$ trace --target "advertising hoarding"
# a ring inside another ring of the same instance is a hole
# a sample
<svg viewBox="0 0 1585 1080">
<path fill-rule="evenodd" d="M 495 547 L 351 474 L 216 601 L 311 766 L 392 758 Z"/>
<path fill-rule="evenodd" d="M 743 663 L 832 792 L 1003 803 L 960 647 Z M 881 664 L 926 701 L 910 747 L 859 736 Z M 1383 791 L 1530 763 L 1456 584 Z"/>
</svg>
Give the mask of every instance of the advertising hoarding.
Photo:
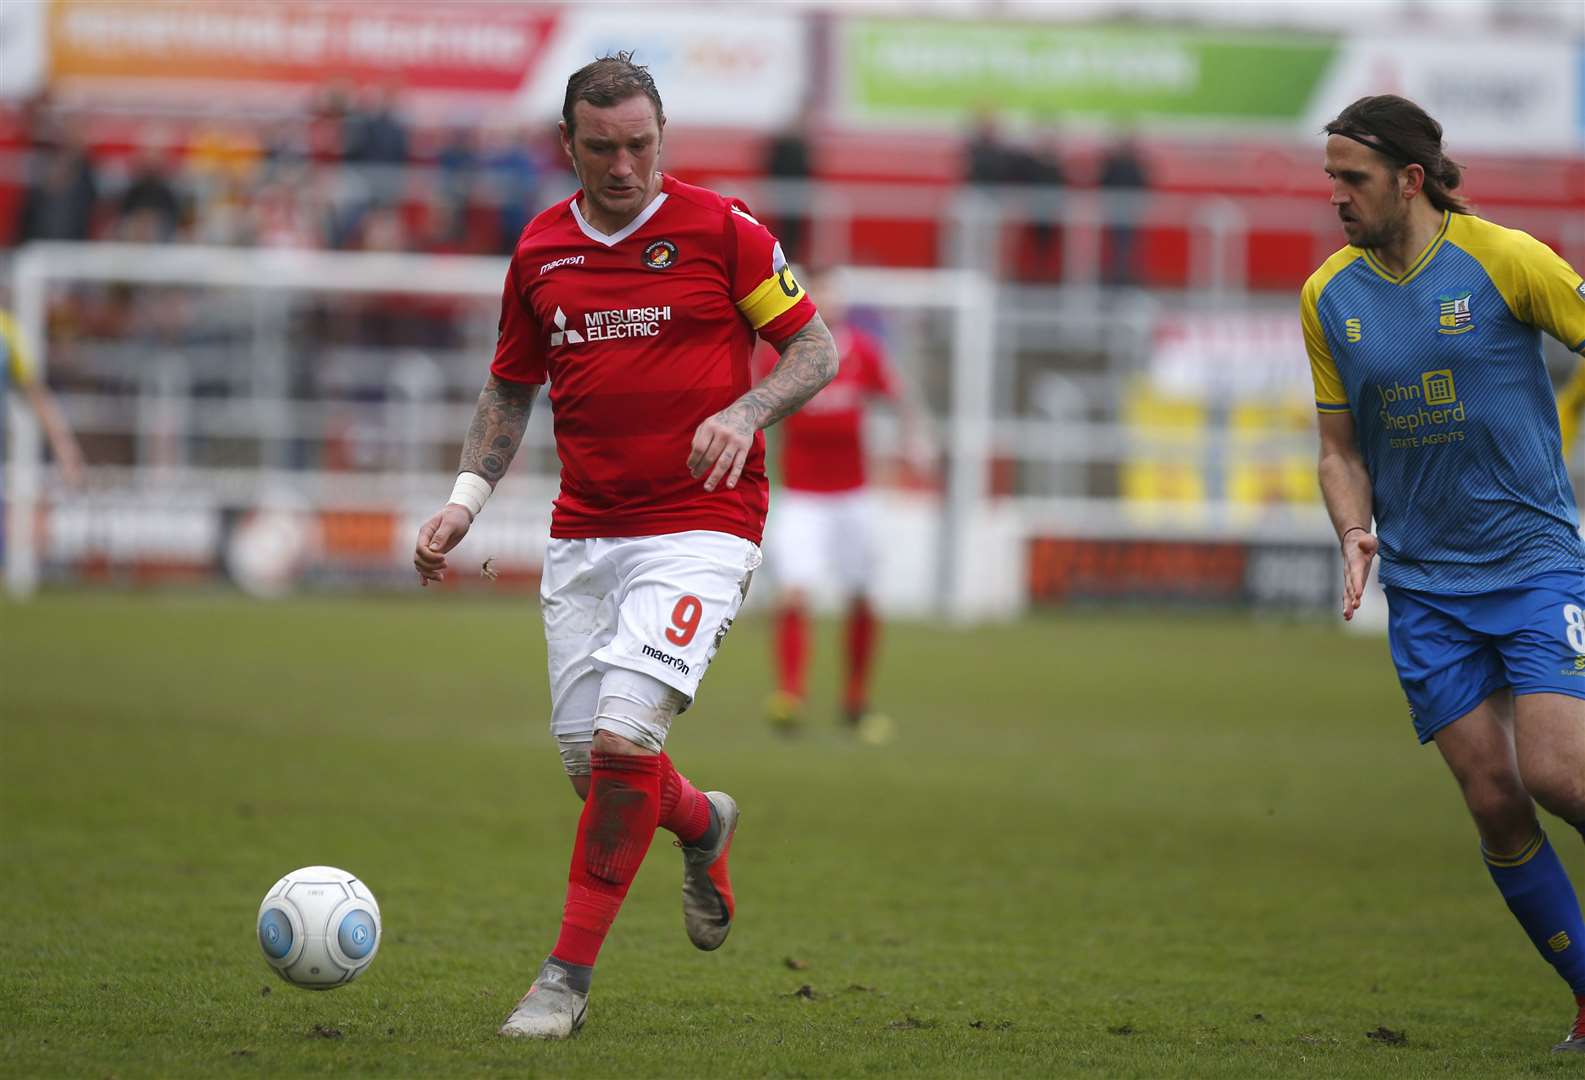
<svg viewBox="0 0 1585 1080">
<path fill-rule="evenodd" d="M 461 110 L 505 109 L 536 121 L 559 114 L 568 74 L 599 56 L 627 49 L 655 75 L 669 117 L 687 124 L 776 128 L 792 121 L 803 105 L 810 65 L 804 20 L 796 14 L 682 5 L 524 5 L 464 1 L 434 6 L 376 0 L 277 0 L 268 4 L 239 4 L 228 0 L 54 0 L 48 6 L 6 3 L 7 23 L 33 26 L 31 52 L 46 54 L 49 87 L 76 101 L 192 107 L 217 103 L 272 109 L 328 84 L 400 88 L 411 104 Z M 25 36 L 19 31 L 5 34 L 8 51 Z M 32 20 L 8 13 L 13 6 Z"/>
</svg>

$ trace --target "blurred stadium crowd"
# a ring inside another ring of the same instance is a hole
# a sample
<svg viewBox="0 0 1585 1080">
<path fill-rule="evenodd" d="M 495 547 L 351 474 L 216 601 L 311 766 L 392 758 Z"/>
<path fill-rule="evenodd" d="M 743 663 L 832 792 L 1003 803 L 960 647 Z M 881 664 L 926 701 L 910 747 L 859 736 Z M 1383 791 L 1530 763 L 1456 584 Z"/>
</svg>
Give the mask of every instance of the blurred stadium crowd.
<svg viewBox="0 0 1585 1080">
<path fill-rule="evenodd" d="M 1585 10 L 1567 3 L 1486 3 L 1325 5 L 1034 3 L 792 3 L 751 10 L 696 5 L 383 5 L 331 0 L 243 8 L 213 0 L 32 0 L 0 6 L 0 306 L 15 305 L 25 263 L 40 282 L 45 250 L 67 260 L 48 272 L 34 342 L 86 450 L 90 490 L 107 501 L 70 531 L 66 503 L 45 517 L 63 577 L 90 560 L 214 563 L 213 537 L 290 474 L 301 498 L 321 512 L 393 515 L 448 470 L 493 337 L 502 259 L 531 215 L 574 190 L 554 129 L 566 73 L 596 54 L 629 46 L 653 67 L 669 112 L 663 169 L 745 199 L 802 265 L 851 269 L 848 302 L 883 337 L 947 434 L 934 503 L 912 505 L 919 552 L 969 542 L 953 515 L 1004 523 L 1019 603 L 1188 580 L 1191 595 L 1242 596 L 1256 580 L 1294 579 L 1291 560 L 1263 578 L 1254 544 L 1306 547 L 1311 580 L 1330 574 L 1313 477 L 1312 408 L 1294 304 L 1304 278 L 1342 242 L 1320 170 L 1319 126 L 1356 95 L 1391 89 L 1418 98 L 1444 123 L 1478 209 L 1585 264 Z M 108 554 L 105 504 L 133 523 L 150 487 L 181 483 L 217 521 L 181 553 Z M 437 256 L 479 257 L 454 291 L 319 290 L 264 265 L 276 253 L 378 256 L 391 279 L 436 277 Z M 265 288 L 155 282 L 129 251 L 202 251 L 242 279 L 256 266 Z M 95 280 L 58 245 L 114 243 L 126 275 Z M 549 484 L 556 466 L 546 439 L 532 434 L 516 475 Z M 1096 537 L 1142 545 L 1128 565 L 1096 564 Z M 898 592 L 935 588 L 929 557 L 898 570 Z M 392 483 L 330 496 L 323 477 L 349 471 Z M 385 558 L 383 523 L 353 545 L 366 565 Z M 881 416 L 873 446 L 894 455 L 895 429 Z M 965 301 L 964 281 L 989 283 L 983 310 Z M 1232 535 L 1238 550 L 1183 549 Z"/>
<path fill-rule="evenodd" d="M 108 117 L 61 106 L 44 93 L 0 113 L 0 153 L 9 165 L 0 184 L 0 243 L 14 247 L 33 241 L 106 241 L 490 255 L 508 254 L 531 214 L 574 188 L 550 117 L 531 125 L 501 122 L 414 122 L 396 85 L 362 91 L 338 84 L 317 92 L 302 112 L 290 115 L 181 117 L 160 114 Z M 1055 278 L 1061 232 L 1051 219 L 1052 198 L 1068 186 L 1137 193 L 1150 187 L 1150 168 L 1137 140 L 1126 134 L 1100 145 L 1088 138 L 1066 147 L 1058 138 L 1009 139 L 986 111 L 962 139 L 955 166 L 936 167 L 928 182 L 1017 192 L 1032 220 L 1013 253 L 1008 271 L 1029 281 Z M 778 231 L 786 249 L 808 259 L 809 211 L 821 193 L 799 186 L 818 178 L 815 153 L 824 151 L 820 117 L 812 110 L 794 126 L 748 139 L 753 154 L 730 167 L 744 179 L 785 182 Z M 1102 279 L 1110 285 L 1136 282 L 1140 271 L 1136 229 L 1126 221 L 1109 231 L 1101 249 Z"/>
<path fill-rule="evenodd" d="M 297 115 L 185 117 L 158 115 L 106 118 L 58 106 L 44 95 L 0 115 L 0 152 L 9 151 L 11 183 L 0 186 L 9 210 L 5 242 L 116 240 L 137 243 L 185 242 L 244 246 L 480 254 L 508 253 L 531 213 L 544 202 L 539 191 L 547 173 L 564 175 L 553 127 L 476 123 L 416 125 L 405 115 L 400 89 L 393 85 L 366 91 L 328 85 Z"/>
</svg>

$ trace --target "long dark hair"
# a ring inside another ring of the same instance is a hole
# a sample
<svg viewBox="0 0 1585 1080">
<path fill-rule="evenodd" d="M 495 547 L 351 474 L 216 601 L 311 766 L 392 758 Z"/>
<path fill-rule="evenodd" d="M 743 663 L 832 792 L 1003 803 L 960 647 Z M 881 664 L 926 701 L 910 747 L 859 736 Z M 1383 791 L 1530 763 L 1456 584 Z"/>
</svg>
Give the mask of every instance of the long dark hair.
<svg viewBox="0 0 1585 1080">
<path fill-rule="evenodd" d="M 1464 214 L 1471 213 L 1466 198 L 1453 192 L 1461 185 L 1463 166 L 1447 157 L 1443 149 L 1443 128 L 1417 104 L 1401 96 L 1388 94 L 1363 97 L 1349 105 L 1323 130 L 1328 134 L 1342 135 L 1366 145 L 1400 168 L 1409 164 L 1418 164 L 1425 172 L 1423 191 L 1433 206 L 1440 210 Z"/>
</svg>

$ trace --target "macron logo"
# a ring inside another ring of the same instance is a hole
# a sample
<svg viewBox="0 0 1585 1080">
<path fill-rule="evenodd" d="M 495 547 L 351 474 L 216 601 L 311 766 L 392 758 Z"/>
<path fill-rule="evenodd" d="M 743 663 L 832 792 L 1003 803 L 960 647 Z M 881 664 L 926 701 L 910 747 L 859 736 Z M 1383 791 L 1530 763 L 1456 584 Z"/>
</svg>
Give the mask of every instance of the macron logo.
<svg viewBox="0 0 1585 1080">
<path fill-rule="evenodd" d="M 539 271 L 541 275 L 560 267 L 570 265 L 582 265 L 585 261 L 585 256 L 581 255 L 576 255 L 555 260 L 542 265 Z"/>
<path fill-rule="evenodd" d="M 690 667 L 682 658 L 664 653 L 647 644 L 642 644 L 641 649 L 644 656 L 655 659 L 663 664 L 673 668 L 685 675 L 689 674 Z"/>
<path fill-rule="evenodd" d="M 550 335 L 550 343 L 551 347 L 561 346 L 565 343 L 584 343 L 585 339 L 577 330 L 567 330 L 567 318 L 562 309 L 558 306 L 554 314 L 554 320 L 557 330 Z"/>
</svg>

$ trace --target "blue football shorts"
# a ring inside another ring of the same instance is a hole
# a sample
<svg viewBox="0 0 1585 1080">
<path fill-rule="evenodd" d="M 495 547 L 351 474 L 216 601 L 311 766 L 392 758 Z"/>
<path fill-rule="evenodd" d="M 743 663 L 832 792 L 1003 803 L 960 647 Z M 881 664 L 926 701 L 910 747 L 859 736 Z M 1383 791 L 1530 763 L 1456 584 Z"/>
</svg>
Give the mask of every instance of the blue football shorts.
<svg viewBox="0 0 1585 1080">
<path fill-rule="evenodd" d="M 1494 692 L 1508 686 L 1515 695 L 1552 692 L 1585 699 L 1585 574 L 1575 571 L 1548 571 L 1513 586 L 1479 594 L 1451 595 L 1385 587 L 1389 610 L 1389 647 L 1420 743 L 1429 742 L 1437 731 L 1469 712 Z"/>
</svg>

